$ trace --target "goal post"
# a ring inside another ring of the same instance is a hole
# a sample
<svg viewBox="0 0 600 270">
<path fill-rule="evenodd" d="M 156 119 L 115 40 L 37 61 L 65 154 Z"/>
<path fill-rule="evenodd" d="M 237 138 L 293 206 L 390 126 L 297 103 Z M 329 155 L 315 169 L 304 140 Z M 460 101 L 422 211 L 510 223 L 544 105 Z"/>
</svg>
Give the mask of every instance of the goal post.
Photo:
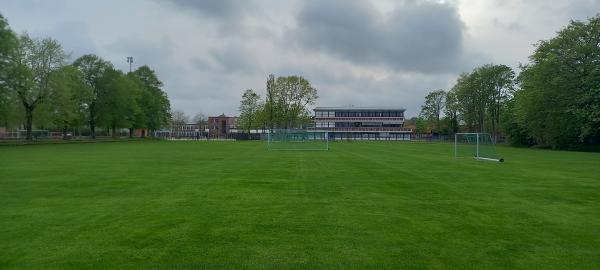
<svg viewBox="0 0 600 270">
<path fill-rule="evenodd" d="M 456 133 L 455 136 L 454 148 L 454 152 L 455 158 L 471 157 L 477 160 L 500 162 L 504 162 L 504 159 L 499 156 L 496 150 L 495 145 L 489 133 Z"/>
<path fill-rule="evenodd" d="M 282 129 L 278 129 L 276 130 L 270 130 L 267 134 L 267 149 L 270 150 L 329 150 L 329 135 L 327 131 L 317 130 L 304 130 Z"/>
</svg>

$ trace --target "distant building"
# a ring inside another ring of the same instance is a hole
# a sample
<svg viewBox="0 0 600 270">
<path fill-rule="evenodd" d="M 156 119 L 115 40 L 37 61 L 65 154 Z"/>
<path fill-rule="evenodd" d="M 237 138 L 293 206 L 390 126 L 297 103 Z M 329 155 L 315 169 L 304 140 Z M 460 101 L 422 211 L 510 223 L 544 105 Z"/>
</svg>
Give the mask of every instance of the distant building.
<svg viewBox="0 0 600 270">
<path fill-rule="evenodd" d="M 412 129 L 404 128 L 404 115 L 405 109 L 400 107 L 318 107 L 314 109 L 314 129 L 328 131 L 330 140 L 410 140 Z"/>
<path fill-rule="evenodd" d="M 183 124 L 179 123 L 172 123 L 171 125 L 170 136 L 172 138 L 196 138 L 200 136 L 201 134 L 201 130 L 200 130 L 198 125 L 194 123 L 187 123 Z"/>
<path fill-rule="evenodd" d="M 236 117 L 229 116 L 223 115 L 208 117 L 208 122 L 209 136 L 214 137 L 225 136 L 231 132 L 236 129 Z"/>
</svg>

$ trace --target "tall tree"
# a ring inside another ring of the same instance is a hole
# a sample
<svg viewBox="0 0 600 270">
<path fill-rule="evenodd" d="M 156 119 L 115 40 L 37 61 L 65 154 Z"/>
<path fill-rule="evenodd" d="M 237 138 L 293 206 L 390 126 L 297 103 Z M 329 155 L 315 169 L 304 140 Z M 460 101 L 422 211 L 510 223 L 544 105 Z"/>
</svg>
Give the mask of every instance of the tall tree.
<svg viewBox="0 0 600 270">
<path fill-rule="evenodd" d="M 240 114 L 238 121 L 239 125 L 249 134 L 251 129 L 257 127 L 258 121 L 258 115 L 261 110 L 263 106 L 260 101 L 260 97 L 253 89 L 248 89 L 243 93 L 239 108 Z"/>
<path fill-rule="evenodd" d="M 446 96 L 446 92 L 443 90 L 431 91 L 425 98 L 425 101 L 421 109 L 420 116 L 430 121 L 435 121 L 435 127 L 437 132 L 440 133 L 440 119 L 444 106 Z"/>
<path fill-rule="evenodd" d="M 136 84 L 121 72 L 113 69 L 108 69 L 99 80 L 100 91 L 98 94 L 99 98 L 96 107 L 98 115 L 98 123 L 110 127 L 112 131 L 112 137 L 116 139 L 120 128 L 130 127 L 137 109 L 136 98 Z"/>
<path fill-rule="evenodd" d="M 600 14 L 585 22 L 573 21 L 553 38 L 539 43 L 534 53 L 530 58 L 530 63 L 523 67 L 519 78 L 521 89 L 515 98 L 516 121 L 511 121 L 519 124 L 538 144 L 555 148 L 563 148 L 576 147 L 600 140 L 600 70 L 599 66 L 600 60 Z"/>
<path fill-rule="evenodd" d="M 83 124 L 86 118 L 86 107 L 85 102 L 91 95 L 91 90 L 84 82 L 83 74 L 74 66 L 68 65 L 53 73 L 50 80 L 53 90 L 46 105 L 48 107 L 47 112 L 56 127 L 62 130 L 65 139 L 67 132 L 70 127 L 79 126 Z"/>
<path fill-rule="evenodd" d="M 418 134 L 423 134 L 428 132 L 427 129 L 428 129 L 427 120 L 420 117 L 416 118 L 415 118 L 414 122 L 415 126 L 415 132 Z"/>
<path fill-rule="evenodd" d="M 180 110 L 175 110 L 170 113 L 171 117 L 172 124 L 175 125 L 182 125 L 187 123 L 190 121 L 188 116 L 186 115 L 184 111 Z"/>
<path fill-rule="evenodd" d="M 17 52 L 12 59 L 13 70 L 9 75 L 10 84 L 9 88 L 13 90 L 16 94 L 25 111 L 25 118 L 26 138 L 30 141 L 32 138 L 33 117 L 35 109 L 51 94 L 50 75 L 63 66 L 66 58 L 66 55 L 61 46 L 57 41 L 50 38 L 39 39 L 31 38 L 27 34 L 23 34 L 19 39 Z"/>
<path fill-rule="evenodd" d="M 318 97 L 316 89 L 312 87 L 309 81 L 299 76 L 277 77 L 274 84 L 273 90 L 268 93 L 270 102 L 269 108 L 272 112 L 270 116 L 272 124 L 276 123 L 276 127 L 291 128 L 299 127 L 305 124 L 309 114 L 307 106 L 315 103 Z"/>
<path fill-rule="evenodd" d="M 158 78 L 155 72 L 147 66 L 141 66 L 129 75 L 138 79 L 139 88 L 141 92 L 138 101 L 141 114 L 138 117 L 136 121 L 136 128 L 146 128 L 152 131 L 157 130 L 168 125 L 171 117 L 170 112 L 170 103 L 167 94 L 162 90 L 163 84 Z M 143 132 L 141 136 L 145 136 Z"/>
<path fill-rule="evenodd" d="M 274 116 L 275 106 L 274 99 L 273 99 L 276 89 L 275 77 L 272 73 L 268 77 L 266 85 L 266 89 L 267 93 L 265 105 L 265 111 L 268 116 L 266 119 L 271 130 L 274 128 Z"/>
<path fill-rule="evenodd" d="M 476 118 L 477 120 L 476 111 L 476 87 L 474 87 L 474 81 L 471 73 L 462 73 L 457 80 L 451 91 L 455 96 L 457 101 L 458 113 L 465 125 L 468 131 L 476 131 Z"/>
<path fill-rule="evenodd" d="M 500 120 L 500 116 L 505 103 L 511 98 L 514 81 L 514 73 L 511 68 L 503 65 L 497 65 L 489 64 L 477 68 L 470 73 L 461 74 L 452 90 L 456 99 L 457 110 L 465 123 L 469 131 L 480 132 L 489 132 L 497 135 Z"/>
<path fill-rule="evenodd" d="M 208 118 L 204 113 L 198 112 L 200 113 L 196 113 L 192 120 L 195 124 L 197 124 L 201 132 L 204 132 L 208 124 Z"/>
<path fill-rule="evenodd" d="M 453 134 L 459 131 L 458 120 L 458 115 L 459 105 L 458 101 L 457 96 L 454 90 L 451 90 L 446 93 L 445 102 L 445 115 L 449 122 L 449 134 Z"/>
<path fill-rule="evenodd" d="M 481 68 L 480 72 L 484 73 L 483 78 L 485 82 L 484 87 L 490 88 L 485 92 L 490 94 L 489 99 L 488 112 L 491 125 L 491 132 L 493 135 L 494 141 L 496 141 L 500 124 L 501 115 L 506 103 L 512 96 L 514 89 L 515 72 L 510 67 L 503 65 L 486 65 Z"/>
<path fill-rule="evenodd" d="M 14 72 L 16 67 L 13 61 L 18 48 L 18 40 L 15 34 L 10 28 L 8 23 L 4 17 L 0 13 L 0 91 L 0 126 L 7 125 L 10 120 L 10 115 L 14 108 L 14 104 L 16 103 L 14 93 L 11 88 L 14 87 L 14 80 L 11 76 Z"/>
<path fill-rule="evenodd" d="M 83 77 L 86 84 L 92 91 L 91 94 L 85 103 L 88 111 L 88 121 L 91 133 L 91 138 L 96 139 L 95 130 L 98 120 L 97 109 L 98 100 L 101 90 L 100 81 L 107 71 L 114 69 L 111 63 L 102 59 L 94 54 L 87 54 L 75 60 L 73 64 L 76 67 L 83 73 Z"/>
</svg>

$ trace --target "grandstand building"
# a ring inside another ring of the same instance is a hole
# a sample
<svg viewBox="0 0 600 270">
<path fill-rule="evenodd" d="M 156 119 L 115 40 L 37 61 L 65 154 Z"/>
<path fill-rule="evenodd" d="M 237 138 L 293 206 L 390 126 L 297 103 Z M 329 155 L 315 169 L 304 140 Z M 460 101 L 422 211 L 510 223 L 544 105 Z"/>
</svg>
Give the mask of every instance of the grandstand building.
<svg viewBox="0 0 600 270">
<path fill-rule="evenodd" d="M 410 140 L 412 130 L 408 128 L 404 128 L 404 115 L 405 109 L 400 107 L 318 107 L 314 109 L 314 125 L 313 129 L 318 130 L 328 131 L 330 140 Z"/>
</svg>

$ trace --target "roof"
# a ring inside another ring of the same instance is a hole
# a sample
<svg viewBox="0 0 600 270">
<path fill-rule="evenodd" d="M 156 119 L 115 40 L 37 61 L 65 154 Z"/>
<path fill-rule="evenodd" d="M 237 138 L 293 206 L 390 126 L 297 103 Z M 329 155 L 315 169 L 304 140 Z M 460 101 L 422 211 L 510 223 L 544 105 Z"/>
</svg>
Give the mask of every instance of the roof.
<svg viewBox="0 0 600 270">
<path fill-rule="evenodd" d="M 207 118 L 236 118 L 236 116 L 228 116 L 224 114 L 222 114 L 218 116 L 210 116 Z"/>
<path fill-rule="evenodd" d="M 363 107 L 347 106 L 341 106 L 337 107 L 317 107 L 312 110 L 317 111 L 322 111 L 326 110 L 329 111 L 405 111 L 406 109 L 402 107 L 396 106 L 367 106 Z"/>
</svg>

